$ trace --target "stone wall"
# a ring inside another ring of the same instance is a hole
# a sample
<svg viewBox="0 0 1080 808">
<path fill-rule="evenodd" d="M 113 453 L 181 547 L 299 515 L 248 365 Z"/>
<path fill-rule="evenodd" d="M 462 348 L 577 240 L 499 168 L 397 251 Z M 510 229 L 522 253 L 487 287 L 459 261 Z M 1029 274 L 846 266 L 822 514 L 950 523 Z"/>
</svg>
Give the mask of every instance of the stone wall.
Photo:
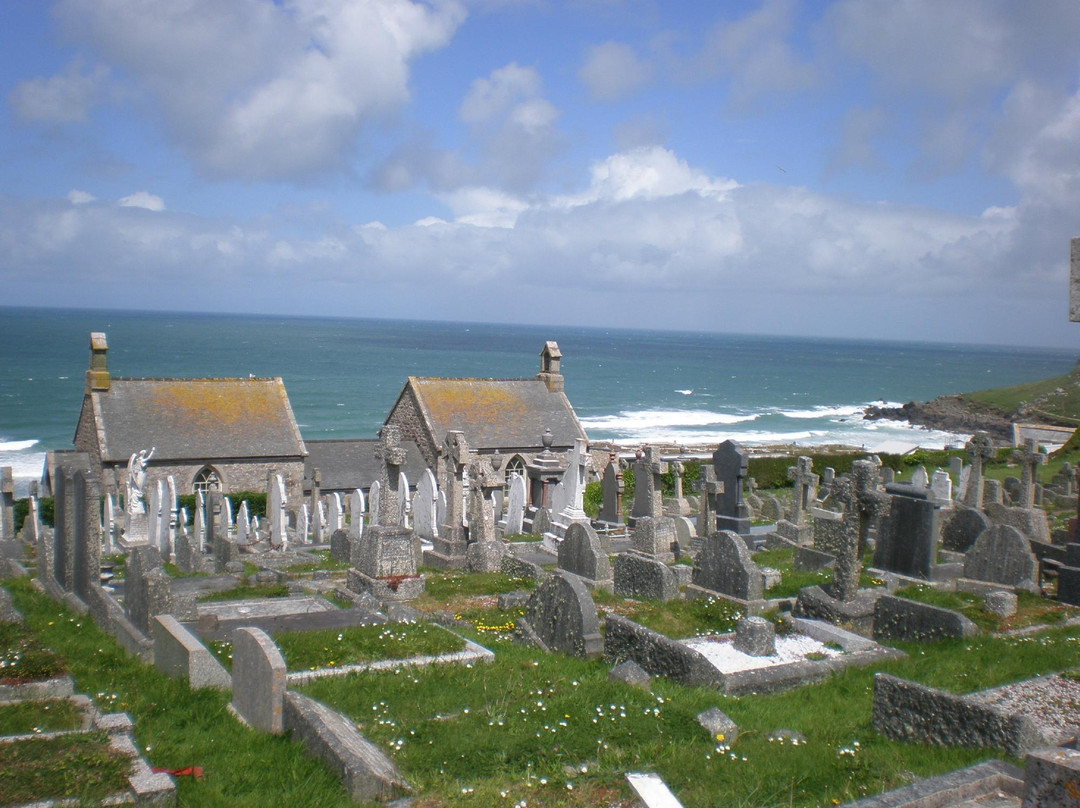
<svg viewBox="0 0 1080 808">
<path fill-rule="evenodd" d="M 716 686 L 722 684 L 723 676 L 699 652 L 617 614 L 608 614 L 605 623 L 604 656 L 606 661 L 613 664 L 632 659 L 650 674 L 663 676 L 686 686 Z"/>
<path fill-rule="evenodd" d="M 925 641 L 973 636 L 978 633 L 978 628 L 969 618 L 955 611 L 889 595 L 883 595 L 876 602 L 874 611 L 873 634 L 875 640 Z"/>
</svg>

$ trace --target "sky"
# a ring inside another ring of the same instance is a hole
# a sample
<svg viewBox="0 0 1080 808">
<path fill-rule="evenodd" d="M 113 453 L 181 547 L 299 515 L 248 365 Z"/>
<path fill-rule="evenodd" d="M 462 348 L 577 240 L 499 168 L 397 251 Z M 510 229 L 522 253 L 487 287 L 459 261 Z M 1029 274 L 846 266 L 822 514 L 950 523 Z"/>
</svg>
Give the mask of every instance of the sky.
<svg viewBox="0 0 1080 808">
<path fill-rule="evenodd" d="M 1054 346 L 1080 345 L 1080 324 L 1068 322 L 1069 244 L 1080 232 L 1080 4 L 1074 0 L 757 0 L 750 2 L 627 0 L 4 0 L 0 10 L 0 305 L 435 319 Z"/>
</svg>

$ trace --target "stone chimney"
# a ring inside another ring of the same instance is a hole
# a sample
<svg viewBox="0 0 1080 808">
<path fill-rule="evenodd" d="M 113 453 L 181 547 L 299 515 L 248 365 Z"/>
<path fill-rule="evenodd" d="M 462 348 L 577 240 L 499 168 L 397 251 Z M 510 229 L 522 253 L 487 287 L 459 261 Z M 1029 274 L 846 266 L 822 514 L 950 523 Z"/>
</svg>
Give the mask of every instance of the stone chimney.
<svg viewBox="0 0 1080 808">
<path fill-rule="evenodd" d="M 561 352 L 556 341 L 546 341 L 540 354 L 541 362 L 541 369 L 536 378 L 544 382 L 550 392 L 564 392 L 564 378 L 560 372 Z"/>
<path fill-rule="evenodd" d="M 86 374 L 86 393 L 110 390 L 110 378 L 107 368 L 107 352 L 108 348 L 105 332 L 90 332 L 90 361 L 89 368 Z"/>
</svg>

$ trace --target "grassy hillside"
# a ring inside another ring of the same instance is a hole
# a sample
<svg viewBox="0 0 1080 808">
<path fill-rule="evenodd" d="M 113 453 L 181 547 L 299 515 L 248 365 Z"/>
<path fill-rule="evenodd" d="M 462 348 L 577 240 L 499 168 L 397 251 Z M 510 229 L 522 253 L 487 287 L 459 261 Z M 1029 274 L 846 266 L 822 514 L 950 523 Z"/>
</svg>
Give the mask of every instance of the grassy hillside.
<svg viewBox="0 0 1080 808">
<path fill-rule="evenodd" d="M 1031 419 L 1070 426 L 1080 425 L 1080 368 L 1065 375 L 1030 383 L 963 394 L 958 396 L 959 400 L 973 409 L 993 412 L 1009 418 Z"/>
</svg>

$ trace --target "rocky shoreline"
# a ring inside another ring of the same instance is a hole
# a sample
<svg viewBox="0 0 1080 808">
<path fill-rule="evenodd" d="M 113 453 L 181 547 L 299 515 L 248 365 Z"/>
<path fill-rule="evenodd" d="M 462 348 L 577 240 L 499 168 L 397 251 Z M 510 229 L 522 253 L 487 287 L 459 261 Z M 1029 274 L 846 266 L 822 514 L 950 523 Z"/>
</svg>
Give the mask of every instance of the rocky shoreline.
<svg viewBox="0 0 1080 808">
<path fill-rule="evenodd" d="M 939 397 L 924 403 L 911 401 L 899 407 L 889 407 L 869 406 L 864 411 L 864 420 L 889 420 L 906 421 L 913 424 L 943 431 L 969 433 L 985 430 L 994 441 L 1012 442 L 1012 420 L 997 413 L 975 410 L 963 402 L 957 395 Z"/>
</svg>

